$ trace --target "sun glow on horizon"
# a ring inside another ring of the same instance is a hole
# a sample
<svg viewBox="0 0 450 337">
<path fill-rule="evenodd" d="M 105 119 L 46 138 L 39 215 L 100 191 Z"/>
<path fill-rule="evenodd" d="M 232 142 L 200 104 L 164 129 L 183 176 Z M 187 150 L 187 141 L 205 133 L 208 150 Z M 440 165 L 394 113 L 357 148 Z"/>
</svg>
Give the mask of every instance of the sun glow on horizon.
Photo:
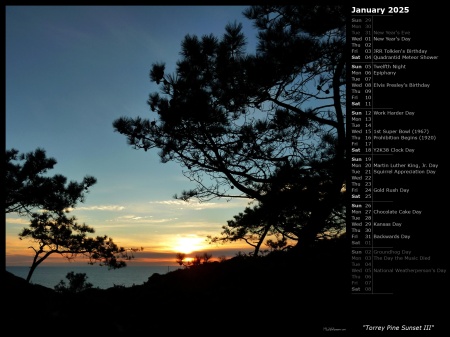
<svg viewBox="0 0 450 337">
<path fill-rule="evenodd" d="M 195 259 L 191 257 L 187 257 L 183 259 L 184 264 L 185 263 L 189 263 L 188 264 L 193 262 L 194 260 Z"/>
<path fill-rule="evenodd" d="M 185 254 L 189 254 L 195 251 L 203 250 L 205 248 L 204 243 L 205 238 L 194 236 L 184 236 L 179 238 L 178 237 L 177 241 L 174 246 L 173 250 L 176 252 L 184 253 Z"/>
</svg>

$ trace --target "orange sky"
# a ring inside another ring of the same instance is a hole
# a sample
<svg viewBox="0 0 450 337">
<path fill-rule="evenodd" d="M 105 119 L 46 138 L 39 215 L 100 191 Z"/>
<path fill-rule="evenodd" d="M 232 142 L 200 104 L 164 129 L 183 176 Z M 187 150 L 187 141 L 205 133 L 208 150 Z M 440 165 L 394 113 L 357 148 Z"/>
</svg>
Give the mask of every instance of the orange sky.
<svg viewBox="0 0 450 337">
<path fill-rule="evenodd" d="M 193 217 L 191 226 L 183 226 L 183 232 L 176 223 L 172 225 L 179 230 L 176 234 L 170 224 L 166 224 L 167 232 L 162 231 L 146 233 L 145 229 L 148 224 L 141 223 L 140 230 L 136 233 L 136 227 L 131 224 L 129 228 L 125 225 L 118 225 L 111 227 L 99 225 L 97 226 L 88 224 L 97 231 L 92 235 L 107 235 L 112 238 L 117 245 L 126 248 L 143 248 L 143 250 L 133 253 L 134 258 L 128 261 L 129 265 L 145 264 L 158 265 L 176 265 L 176 252 L 185 253 L 187 257 L 194 257 L 205 252 L 212 255 L 212 260 L 223 257 L 230 258 L 234 256 L 239 252 L 251 252 L 253 248 L 243 242 L 228 243 L 224 245 L 210 245 L 206 240 L 206 235 L 218 236 L 221 229 L 218 223 L 205 226 L 196 223 Z M 6 226 L 5 249 L 7 266 L 30 266 L 35 253 L 30 247 L 37 247 L 37 244 L 27 239 L 20 240 L 18 233 L 29 224 L 28 218 L 10 214 L 6 215 Z M 69 263 L 67 259 L 57 254 L 52 254 L 43 263 L 44 265 Z M 87 259 L 80 257 L 71 262 L 82 265 L 87 263 Z M 95 223 L 94 218 L 90 218 L 91 223 Z"/>
</svg>

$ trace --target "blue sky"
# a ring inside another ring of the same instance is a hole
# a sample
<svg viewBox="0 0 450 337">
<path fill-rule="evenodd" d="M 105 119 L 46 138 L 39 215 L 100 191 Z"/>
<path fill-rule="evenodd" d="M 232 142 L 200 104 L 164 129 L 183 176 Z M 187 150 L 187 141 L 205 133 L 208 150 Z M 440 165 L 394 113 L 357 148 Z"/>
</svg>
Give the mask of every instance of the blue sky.
<svg viewBox="0 0 450 337">
<path fill-rule="evenodd" d="M 249 42 L 247 52 L 254 52 L 256 31 L 242 13 L 245 7 L 235 6 L 6 6 L 6 95 L 5 144 L 7 149 L 15 148 L 22 152 L 32 151 L 39 147 L 45 149 L 48 156 L 57 159 L 57 164 L 51 174 L 61 173 L 70 180 L 81 181 L 86 174 L 96 177 L 98 181 L 90 190 L 85 202 L 71 212 L 79 221 L 95 228 L 98 235 L 109 235 L 120 245 L 145 247 L 135 263 L 163 256 L 174 262 L 174 251 L 183 244 L 197 244 L 196 249 L 206 250 L 215 256 L 232 256 L 238 251 L 248 251 L 249 247 L 242 244 L 217 247 L 203 246 L 206 235 L 218 235 L 223 225 L 246 206 L 245 200 L 227 201 L 215 200 L 205 204 L 185 204 L 173 199 L 173 195 L 194 186 L 181 173 L 181 168 L 175 163 L 161 164 L 156 151 L 137 151 L 127 145 L 125 137 L 115 132 L 112 126 L 113 121 L 122 116 L 151 116 L 146 102 L 150 93 L 158 90 L 156 84 L 150 82 L 149 73 L 152 63 L 164 61 L 168 72 L 173 72 L 179 55 L 181 41 L 186 34 L 201 36 L 212 33 L 219 37 L 223 34 L 225 25 L 230 22 L 241 22 Z M 26 249 L 30 243 L 20 241 L 17 234 L 28 223 L 27 219 L 8 214 L 6 218 L 6 265 L 31 264 L 32 252 Z"/>
</svg>

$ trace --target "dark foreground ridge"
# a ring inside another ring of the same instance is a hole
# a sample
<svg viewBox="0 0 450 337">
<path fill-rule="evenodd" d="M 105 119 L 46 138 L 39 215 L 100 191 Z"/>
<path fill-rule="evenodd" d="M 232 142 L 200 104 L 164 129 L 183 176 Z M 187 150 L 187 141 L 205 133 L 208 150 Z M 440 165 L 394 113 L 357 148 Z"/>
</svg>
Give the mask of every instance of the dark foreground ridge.
<svg viewBox="0 0 450 337">
<path fill-rule="evenodd" d="M 7 331 L 29 332 L 35 335 L 48 330 L 83 334 L 85 336 L 110 333 L 138 332 L 150 337 L 149 331 L 197 331 L 204 335 L 206 326 L 214 327 L 222 336 L 237 333 L 262 331 L 269 327 L 279 326 L 282 330 L 295 323 L 302 330 L 301 324 L 319 330 L 323 327 L 322 320 L 328 321 L 339 313 L 333 309 L 346 282 L 343 271 L 346 267 L 342 243 L 332 242 L 305 253 L 292 255 L 286 252 L 276 252 L 255 259 L 247 256 L 238 256 L 222 262 L 213 262 L 173 271 L 163 275 L 154 274 L 143 284 L 130 287 L 114 287 L 107 289 L 92 288 L 76 294 L 62 294 L 40 285 L 28 284 L 25 280 L 7 272 L 4 285 L 7 301 L 4 310 L 6 314 L 5 324 L 13 329 Z M 291 322 L 286 326 L 286 318 Z M 217 334 L 210 330 L 212 336 Z"/>
<path fill-rule="evenodd" d="M 302 252 L 275 252 L 255 259 L 247 256 L 238 256 L 222 262 L 214 262 L 177 270 L 162 275 L 154 274 L 142 285 L 104 289 L 92 288 L 78 293 L 62 294 L 40 285 L 28 284 L 25 280 L 5 271 L 4 293 L 3 329 L 18 335 L 28 333 L 32 336 L 66 335 L 75 336 L 121 336 L 125 333 L 138 333 L 142 336 L 164 335 L 169 336 L 185 335 L 192 332 L 199 336 L 280 336 L 287 335 L 311 337 L 316 336 L 365 336 L 363 325 L 386 321 L 393 323 L 423 322 L 425 305 L 413 297 L 402 299 L 401 303 L 392 304 L 384 297 L 367 303 L 367 297 L 363 300 L 350 303 L 348 270 L 350 261 L 345 239 L 321 243 L 315 248 Z"/>
</svg>

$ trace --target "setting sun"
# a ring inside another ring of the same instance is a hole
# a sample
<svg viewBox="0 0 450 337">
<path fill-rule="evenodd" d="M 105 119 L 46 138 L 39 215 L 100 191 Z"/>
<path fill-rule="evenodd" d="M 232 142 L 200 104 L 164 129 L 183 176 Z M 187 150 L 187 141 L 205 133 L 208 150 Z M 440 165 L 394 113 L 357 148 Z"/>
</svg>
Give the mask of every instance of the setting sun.
<svg viewBox="0 0 450 337">
<path fill-rule="evenodd" d="M 174 251 L 187 254 L 191 253 L 194 251 L 202 250 L 204 248 L 203 243 L 205 239 L 200 237 L 193 236 L 190 236 L 186 237 L 179 237 L 174 247 Z"/>
</svg>

